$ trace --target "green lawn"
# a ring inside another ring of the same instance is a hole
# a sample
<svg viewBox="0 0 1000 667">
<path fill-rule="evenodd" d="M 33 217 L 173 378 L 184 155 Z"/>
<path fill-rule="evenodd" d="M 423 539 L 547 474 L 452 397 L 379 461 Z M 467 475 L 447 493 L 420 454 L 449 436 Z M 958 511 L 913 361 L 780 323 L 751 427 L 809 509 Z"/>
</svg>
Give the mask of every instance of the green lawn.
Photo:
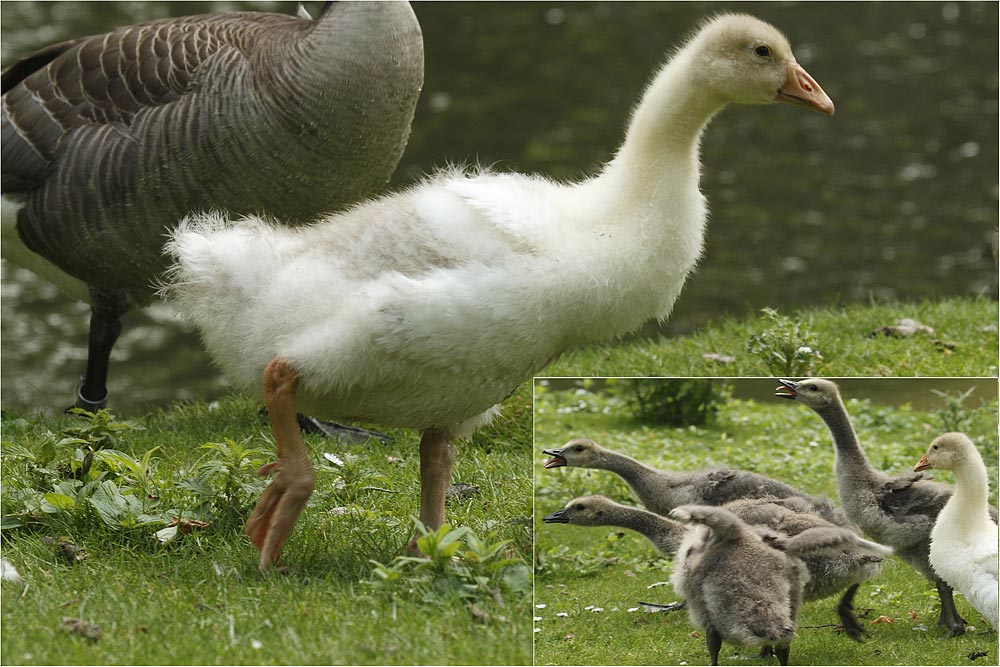
<svg viewBox="0 0 1000 667">
<path fill-rule="evenodd" d="M 240 398 L 174 407 L 132 422 L 144 430 L 114 430 L 115 422 L 94 427 L 79 417 L 40 418 L 3 415 L 3 557 L 14 564 L 28 588 L 4 582 L 2 601 L 2 661 L 6 664 L 523 664 L 531 663 L 530 574 L 530 386 L 526 386 L 506 403 L 503 416 L 468 443 L 459 443 L 453 480 L 477 487 L 479 492 L 447 503 L 456 543 L 437 547 L 436 558 L 415 562 L 399 558 L 412 534 L 419 497 L 417 435 L 406 431 L 390 431 L 392 443 L 341 444 L 307 436 L 318 469 L 317 488 L 281 553 L 286 572 L 256 573 L 257 553 L 242 532 L 243 523 L 266 481 L 255 476 L 256 466 L 273 458 L 273 443 L 256 404 Z M 111 439 L 79 482 L 71 480 L 85 455 L 83 443 L 64 440 L 70 429 L 92 441 Z M 154 535 L 175 515 L 211 524 L 161 544 Z M 63 616 L 99 625 L 99 640 L 59 629 Z M 69 537 L 87 556 L 75 564 L 45 539 Z"/>
<path fill-rule="evenodd" d="M 998 371 L 998 302 L 984 298 L 952 298 L 934 301 L 855 304 L 781 314 L 800 318 L 802 327 L 798 337 L 791 334 L 791 326 L 777 326 L 763 315 L 721 319 L 689 335 L 636 340 L 615 345 L 587 347 L 568 354 L 544 370 L 544 375 L 573 377 L 602 376 L 661 376 L 668 377 L 808 375 L 845 376 L 996 376 Z M 752 336 L 771 332 L 788 337 L 780 342 L 794 350 L 804 343 L 822 356 L 809 355 L 805 360 L 784 365 L 772 356 L 747 351 Z M 896 325 L 901 318 L 912 318 L 935 331 L 904 338 L 870 334 L 883 327 Z M 705 359 L 707 353 L 733 358 L 727 363 Z M 807 333 L 814 334 L 810 340 L 804 340 Z"/>
<path fill-rule="evenodd" d="M 254 471 L 273 456 L 273 442 L 256 404 L 241 398 L 176 406 L 129 422 L 88 421 L 79 417 L 2 415 L 3 557 L 15 565 L 28 587 L 4 582 L 0 605 L 4 664 L 223 664 L 528 664 L 534 655 L 539 664 L 662 664 L 703 662 L 708 654 L 683 615 L 628 612 L 640 602 L 672 600 L 668 579 L 670 566 L 637 537 L 539 524 L 540 518 L 579 494 L 600 492 L 623 501 L 628 489 L 610 475 L 576 470 L 541 471 L 539 450 L 583 434 L 664 467 L 693 468 L 719 463 L 752 468 L 834 495 L 826 430 L 815 416 L 795 404 L 732 401 L 712 428 L 674 431 L 639 426 L 621 414 L 619 406 L 595 393 L 539 392 L 534 450 L 531 443 L 531 386 L 525 385 L 505 405 L 504 416 L 460 447 L 453 480 L 477 487 L 477 493 L 448 501 L 453 532 L 442 535 L 431 559 L 401 559 L 418 503 L 417 435 L 391 430 L 392 443 L 334 444 L 312 435 L 306 439 L 318 468 L 316 491 L 282 552 L 282 572 L 256 574 L 256 553 L 241 529 L 265 483 Z M 573 351 L 545 370 L 548 375 L 997 375 L 997 303 L 973 298 L 912 304 L 857 305 L 799 313 L 797 320 L 765 315 L 724 320 L 691 335 L 636 341 Z M 965 664 L 970 654 L 987 651 L 975 661 L 994 664 L 997 657 L 995 633 L 942 641 L 936 628 L 917 627 L 936 619 L 936 595 L 902 563 L 893 563 L 878 582 L 864 586 L 858 598 L 871 620 L 886 614 L 895 623 L 872 625 L 871 641 L 859 645 L 833 633 L 833 600 L 807 604 L 792 651 L 794 662 L 822 664 Z M 852 402 L 851 409 L 877 466 L 897 471 L 912 466 L 936 428 L 931 413 Z M 902 339 L 868 334 L 903 317 L 913 317 L 936 331 Z M 535 457 L 535 603 L 547 606 L 531 610 L 531 455 Z M 996 434 L 995 398 L 991 414 L 974 412 L 975 434 L 987 440 Z M 99 625 L 98 640 L 60 628 L 63 617 Z M 185 534 L 168 525 L 174 516 L 209 524 Z M 702 357 L 710 353 L 734 357 L 725 364 Z M 62 541 L 86 553 L 77 561 Z M 87 445 L 103 446 L 88 458 Z"/>
<path fill-rule="evenodd" d="M 541 449 L 555 447 L 574 437 L 588 437 L 658 468 L 686 470 L 721 464 L 754 470 L 788 482 L 806 490 L 836 498 L 832 445 L 824 424 L 807 408 L 781 399 L 729 399 L 709 426 L 658 427 L 640 423 L 631 417 L 622 396 L 584 389 L 556 390 L 536 380 L 535 411 L 535 664 L 709 664 L 703 635 L 691 625 L 685 612 L 653 613 L 632 610 L 642 602 L 667 603 L 678 599 L 668 583 L 672 562 L 658 556 L 646 539 L 627 530 L 543 524 L 540 519 L 578 495 L 598 493 L 634 505 L 627 485 L 611 472 L 570 468 L 544 469 Z M 960 613 L 978 628 L 962 637 L 947 640 L 936 626 L 940 603 L 932 586 L 907 565 L 893 557 L 879 577 L 862 585 L 855 601 L 868 633 L 864 643 L 856 643 L 836 631 L 836 597 L 805 603 L 791 650 L 791 664 L 828 665 L 949 665 L 997 663 L 997 633 L 957 594 Z M 909 471 L 936 433 L 959 426 L 975 438 L 991 468 L 992 502 L 996 504 L 997 419 L 995 384 L 992 393 L 979 387 L 956 411 L 931 394 L 941 407 L 921 411 L 908 405 L 894 407 L 844 396 L 872 464 L 891 473 Z M 722 664 L 777 664 L 757 657 L 755 651 L 725 645 L 719 659 Z M 945 383 L 936 380 L 870 380 L 874 383 L 907 383 L 906 391 L 918 398 Z M 745 385 L 761 384 L 760 392 L 768 393 L 776 383 L 770 379 L 740 381 Z M 950 472 L 933 471 L 940 480 L 951 482 Z M 893 623 L 874 623 L 881 615 Z"/>
</svg>

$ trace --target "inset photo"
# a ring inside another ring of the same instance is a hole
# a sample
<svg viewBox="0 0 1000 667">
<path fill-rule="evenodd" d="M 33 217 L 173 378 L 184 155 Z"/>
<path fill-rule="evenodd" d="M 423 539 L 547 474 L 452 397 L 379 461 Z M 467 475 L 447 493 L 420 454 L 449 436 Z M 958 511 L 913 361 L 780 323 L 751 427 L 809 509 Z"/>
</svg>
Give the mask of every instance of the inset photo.
<svg viewBox="0 0 1000 667">
<path fill-rule="evenodd" d="M 536 665 L 706 665 L 711 664 L 910 665 L 992 664 L 997 661 L 997 379 L 872 379 L 536 378 L 534 386 L 535 491 L 534 632 Z"/>
</svg>

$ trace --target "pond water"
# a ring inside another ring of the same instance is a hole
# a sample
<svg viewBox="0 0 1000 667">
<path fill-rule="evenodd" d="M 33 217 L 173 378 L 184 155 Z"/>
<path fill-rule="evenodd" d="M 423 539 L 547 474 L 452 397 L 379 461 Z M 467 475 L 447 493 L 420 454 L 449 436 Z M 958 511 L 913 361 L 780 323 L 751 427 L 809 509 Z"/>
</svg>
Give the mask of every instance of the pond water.
<svg viewBox="0 0 1000 667">
<path fill-rule="evenodd" d="M 712 210 L 705 257 L 679 300 L 666 332 L 685 332 L 727 315 L 742 315 L 768 305 L 783 309 L 865 300 L 935 298 L 948 295 L 997 294 L 997 272 L 988 248 L 998 220 L 998 3 L 803 3 L 516 3 L 415 3 L 426 41 L 426 80 L 407 150 L 390 187 L 398 188 L 447 163 L 478 163 L 570 180 L 593 172 L 617 147 L 628 112 L 651 74 L 673 46 L 705 16 L 725 8 L 748 12 L 774 23 L 789 35 L 798 59 L 834 99 L 838 112 L 831 118 L 785 105 L 728 109 L 715 119 L 704 137 L 703 186 Z M 2 406 L 6 409 L 58 410 L 68 405 L 85 357 L 87 310 L 28 272 L 2 264 Z M 115 408 L 133 412 L 175 399 L 213 395 L 225 387 L 191 334 L 164 305 L 129 315 L 114 357 L 110 385 Z M 46 43 L 152 18 L 244 7 L 294 13 L 294 3 L 3 3 L 0 10 L 3 64 Z"/>
</svg>

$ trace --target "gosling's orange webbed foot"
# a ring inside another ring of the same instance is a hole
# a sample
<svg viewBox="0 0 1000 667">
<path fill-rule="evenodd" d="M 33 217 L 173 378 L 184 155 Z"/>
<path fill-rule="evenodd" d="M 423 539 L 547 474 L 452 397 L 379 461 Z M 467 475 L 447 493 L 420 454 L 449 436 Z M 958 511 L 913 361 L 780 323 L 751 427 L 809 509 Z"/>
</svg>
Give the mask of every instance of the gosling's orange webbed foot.
<svg viewBox="0 0 1000 667">
<path fill-rule="evenodd" d="M 294 397 L 299 375 L 280 358 L 275 358 L 265 369 L 263 379 L 265 401 L 276 445 L 278 460 L 264 465 L 258 471 L 259 475 L 274 474 L 274 479 L 265 490 L 247 523 L 246 532 L 261 553 L 258 570 L 263 572 L 275 561 L 295 522 L 302 511 L 314 488 L 314 470 L 302 440 L 295 413 Z"/>
<path fill-rule="evenodd" d="M 290 460 L 285 462 L 280 460 L 266 465 L 259 470 L 259 474 L 274 474 L 274 479 L 265 490 L 247 522 L 246 531 L 254 545 L 261 552 L 258 570 L 263 572 L 277 559 L 281 549 L 303 509 L 314 488 L 314 472 L 310 462 L 306 459 L 303 465 Z"/>
</svg>

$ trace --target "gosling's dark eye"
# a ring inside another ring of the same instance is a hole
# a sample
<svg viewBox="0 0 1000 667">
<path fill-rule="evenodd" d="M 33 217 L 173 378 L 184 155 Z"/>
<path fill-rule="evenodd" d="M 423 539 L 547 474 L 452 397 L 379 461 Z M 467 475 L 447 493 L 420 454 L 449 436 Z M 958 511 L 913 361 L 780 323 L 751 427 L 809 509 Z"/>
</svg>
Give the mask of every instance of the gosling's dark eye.
<svg viewBox="0 0 1000 667">
<path fill-rule="evenodd" d="M 577 504 L 575 507 L 576 510 L 581 511 L 585 509 L 585 506 L 582 504 Z"/>
<path fill-rule="evenodd" d="M 584 447 L 579 445 L 574 448 L 574 451 L 578 452 L 582 452 L 584 448 L 582 448 Z"/>
<path fill-rule="evenodd" d="M 755 54 L 761 57 L 769 57 L 771 53 L 769 47 L 762 45 L 754 49 Z"/>
<path fill-rule="evenodd" d="M 933 446 L 932 447 L 933 450 L 937 450 L 939 446 L 935 445 Z"/>
</svg>

